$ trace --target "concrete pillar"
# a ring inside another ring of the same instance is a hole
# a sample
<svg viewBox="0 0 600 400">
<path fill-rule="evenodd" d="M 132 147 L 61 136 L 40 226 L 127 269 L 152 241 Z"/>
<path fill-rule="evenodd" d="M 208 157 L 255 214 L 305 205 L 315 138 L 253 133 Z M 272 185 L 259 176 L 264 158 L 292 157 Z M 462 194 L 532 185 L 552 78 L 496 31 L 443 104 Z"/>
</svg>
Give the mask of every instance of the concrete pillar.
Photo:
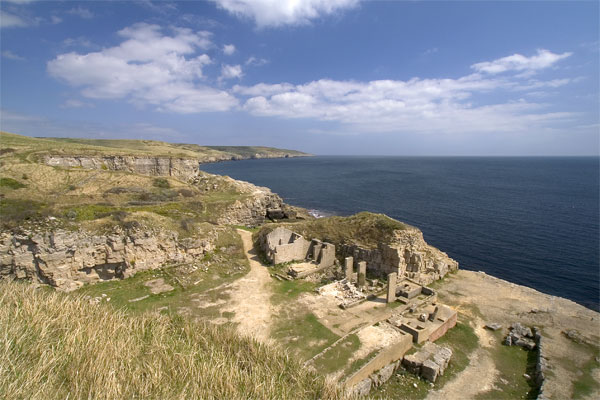
<svg viewBox="0 0 600 400">
<path fill-rule="evenodd" d="M 396 299 L 396 288 L 397 274 L 396 272 L 388 274 L 387 300 L 387 303 L 391 303 L 395 301 Z"/>
<path fill-rule="evenodd" d="M 362 261 L 358 263 L 358 285 L 356 285 L 360 288 L 364 287 L 366 283 L 366 261 Z"/>
<path fill-rule="evenodd" d="M 346 279 L 350 282 L 352 281 L 353 269 L 353 257 L 350 256 L 345 258 L 345 273 Z"/>
<path fill-rule="evenodd" d="M 319 242 L 315 242 L 313 246 L 313 260 L 314 262 L 318 262 L 319 260 L 319 256 L 322 248 L 322 244 L 319 240 Z"/>
</svg>

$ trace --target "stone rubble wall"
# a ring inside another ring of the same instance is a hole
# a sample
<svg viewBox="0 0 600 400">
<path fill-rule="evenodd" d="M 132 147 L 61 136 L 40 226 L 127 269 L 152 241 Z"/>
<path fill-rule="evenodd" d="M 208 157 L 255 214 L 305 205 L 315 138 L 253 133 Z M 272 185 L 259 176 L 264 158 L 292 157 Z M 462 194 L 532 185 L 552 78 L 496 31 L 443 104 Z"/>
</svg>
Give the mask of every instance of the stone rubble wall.
<svg viewBox="0 0 600 400">
<path fill-rule="evenodd" d="M 539 389 L 537 400 L 543 400 L 547 399 L 544 393 L 545 376 L 547 367 L 547 359 L 545 355 L 545 350 L 544 341 L 540 331 L 537 327 L 533 329 L 534 334 L 534 338 L 536 345 L 537 352 L 536 357 L 536 363 L 535 374 L 533 378 L 535 382 Z"/>
<path fill-rule="evenodd" d="M 399 340 L 393 344 L 380 350 L 376 355 L 351 376 L 347 378 L 344 382 L 345 387 L 350 388 L 354 388 L 361 395 L 367 394 L 372 385 L 378 386 L 388 380 L 395 369 L 399 364 L 398 360 L 402 359 L 404 355 L 412 346 L 412 336 L 403 333 Z M 374 372 L 387 368 L 381 376 Z M 388 369 L 389 365 L 394 366 Z"/>
<path fill-rule="evenodd" d="M 28 279 L 32 281 L 51 285 L 60 290 L 69 291 L 77 289 L 87 283 L 95 283 L 101 281 L 128 277 L 139 271 L 158 268 L 167 263 L 192 263 L 208 251 L 214 250 L 214 246 L 210 238 L 200 239 L 193 238 L 180 240 L 175 232 L 166 231 L 136 230 L 125 231 L 117 227 L 111 235 L 95 235 L 80 231 L 76 232 L 61 230 L 42 232 L 0 233 L 0 278 Z"/>
<path fill-rule="evenodd" d="M 425 285 L 442 278 L 449 272 L 458 269 L 458 263 L 445 253 L 426 243 L 421 232 L 416 229 L 396 230 L 390 243 L 380 243 L 376 249 L 369 249 L 356 245 L 343 244 L 339 246 L 341 258 L 353 257 L 355 266 L 362 261 L 367 262 L 367 270 L 383 277 L 390 273 L 397 273 L 399 277 L 406 277 Z"/>
</svg>

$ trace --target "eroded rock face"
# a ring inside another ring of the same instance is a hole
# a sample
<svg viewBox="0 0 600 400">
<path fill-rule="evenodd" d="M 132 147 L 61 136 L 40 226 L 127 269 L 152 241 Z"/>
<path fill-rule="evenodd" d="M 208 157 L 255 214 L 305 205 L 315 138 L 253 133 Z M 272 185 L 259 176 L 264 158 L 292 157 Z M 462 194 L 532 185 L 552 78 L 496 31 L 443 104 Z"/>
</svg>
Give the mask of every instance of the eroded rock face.
<svg viewBox="0 0 600 400">
<path fill-rule="evenodd" d="M 0 277 L 13 277 L 51 285 L 61 290 L 70 291 L 89 283 L 129 277 L 139 271 L 161 267 L 164 263 L 191 263 L 205 253 L 214 249 L 211 238 L 178 240 L 177 233 L 168 231 L 136 230 L 125 231 L 118 227 L 110 235 L 96 235 L 81 231 L 75 232 L 60 230 L 42 232 L 0 233 Z"/>
<path fill-rule="evenodd" d="M 399 277 L 405 276 L 423 284 L 428 284 L 445 276 L 448 272 L 458 269 L 458 263 L 443 252 L 425 242 L 421 231 L 415 228 L 406 228 L 408 229 L 395 231 L 392 239 L 387 243 L 380 243 L 376 249 L 368 249 L 355 245 L 340 245 L 341 257 L 353 256 L 356 263 L 366 260 L 368 270 L 383 275 L 396 272 Z"/>
<path fill-rule="evenodd" d="M 168 157 L 132 156 L 122 156 L 118 155 L 110 156 L 71 156 L 49 155 L 44 158 L 44 163 L 51 166 L 70 167 L 79 167 L 87 169 L 103 169 L 117 171 L 124 171 L 146 175 L 157 176 L 172 176 L 186 181 L 192 179 L 198 174 L 199 166 L 199 161 L 196 159 L 174 158 Z"/>
</svg>

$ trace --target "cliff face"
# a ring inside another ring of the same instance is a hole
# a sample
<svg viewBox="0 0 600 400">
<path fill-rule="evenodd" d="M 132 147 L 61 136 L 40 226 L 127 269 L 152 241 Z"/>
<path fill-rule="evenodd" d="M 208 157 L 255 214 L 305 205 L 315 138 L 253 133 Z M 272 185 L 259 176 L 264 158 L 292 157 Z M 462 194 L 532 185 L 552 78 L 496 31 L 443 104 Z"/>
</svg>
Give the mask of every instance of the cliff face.
<svg viewBox="0 0 600 400">
<path fill-rule="evenodd" d="M 376 249 L 368 249 L 355 245 L 343 244 L 339 246 L 341 257 L 353 256 L 356 261 L 366 261 L 368 270 L 382 275 L 397 271 L 398 276 L 404 276 L 424 284 L 428 284 L 443 277 L 449 272 L 458 269 L 458 263 L 443 252 L 425 242 L 421 231 L 415 228 L 394 231 L 393 237 L 389 243 L 380 243 Z"/>
<path fill-rule="evenodd" d="M 44 157 L 44 163 L 51 166 L 70 167 L 78 167 L 88 169 L 101 169 L 117 171 L 123 171 L 154 176 L 172 176 L 186 181 L 193 178 L 198 172 L 198 159 L 193 159 L 162 157 L 130 156 L 72 156 L 50 155 Z"/>
<path fill-rule="evenodd" d="M 19 279 L 29 279 L 36 282 L 49 284 L 61 290 L 71 291 L 87 283 L 94 283 L 105 280 L 126 278 L 140 271 L 159 267 L 166 263 L 193 263 L 195 259 L 214 249 L 211 238 L 178 240 L 176 232 L 157 230 L 124 230 L 116 227 L 112 234 L 104 235 L 95 235 L 81 231 L 75 232 L 60 230 L 41 232 L 0 233 L 0 277 L 11 277 Z"/>
</svg>

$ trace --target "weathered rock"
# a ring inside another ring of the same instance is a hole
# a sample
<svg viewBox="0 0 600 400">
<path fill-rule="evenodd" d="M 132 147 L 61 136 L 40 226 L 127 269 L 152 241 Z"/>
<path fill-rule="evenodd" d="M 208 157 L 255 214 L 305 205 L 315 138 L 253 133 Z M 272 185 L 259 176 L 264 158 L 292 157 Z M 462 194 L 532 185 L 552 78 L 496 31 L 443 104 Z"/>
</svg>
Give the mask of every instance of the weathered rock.
<svg viewBox="0 0 600 400">
<path fill-rule="evenodd" d="M 513 323 L 510 328 L 513 333 L 518 336 L 533 338 L 533 334 L 531 329 L 527 327 L 522 326 L 521 324 L 517 322 L 518 323 Z"/>
<path fill-rule="evenodd" d="M 450 271 L 458 269 L 458 263 L 443 252 L 427 244 L 423 238 L 422 232 L 415 228 L 409 227 L 403 230 L 397 230 L 389 243 L 379 243 L 377 248 L 368 249 L 356 245 L 344 244 L 339 247 L 341 257 L 353 257 L 356 264 L 361 261 L 367 262 L 368 270 L 383 276 L 393 272 L 398 272 L 398 278 L 405 276 L 422 284 L 428 284 L 443 277 Z"/>
<path fill-rule="evenodd" d="M 11 277 L 21 279 L 29 279 L 36 282 L 49 284 L 61 290 L 68 291 L 76 289 L 87 283 L 93 283 L 106 280 L 125 278 L 139 271 L 161 267 L 164 263 L 192 263 L 208 251 L 215 249 L 211 237 L 193 240 L 186 240 L 184 246 L 180 243 L 176 232 L 147 228 L 143 229 L 125 230 L 117 226 L 111 234 L 102 235 L 81 231 L 73 232 L 59 229 L 46 232 L 29 232 L 15 233 L 5 232 L 0 234 L 0 277 Z"/>
<path fill-rule="evenodd" d="M 359 396 L 367 396 L 369 393 L 371 388 L 372 382 L 373 381 L 369 378 L 368 378 L 361 381 L 353 387 L 353 392 Z"/>
<path fill-rule="evenodd" d="M 381 369 L 376 373 L 371 376 L 372 381 L 375 386 L 379 386 L 388 381 L 393 374 L 394 371 L 397 365 L 397 363 L 391 363 Z"/>
<path fill-rule="evenodd" d="M 410 372 L 416 374 L 433 383 L 439 375 L 443 375 L 444 372 L 448 365 L 452 355 L 451 349 L 446 347 L 442 347 L 431 342 L 427 342 L 419 351 L 410 355 L 404 357 L 401 364 Z"/>
<path fill-rule="evenodd" d="M 160 176 L 172 176 L 184 180 L 188 180 L 194 177 L 198 173 L 199 167 L 199 163 L 197 159 L 193 159 L 165 157 L 116 155 L 102 156 L 77 156 L 49 155 L 44 158 L 44 162 L 48 165 L 52 166 L 69 167 L 79 167 L 87 169 L 99 169 L 125 171 L 147 175 Z"/>
<path fill-rule="evenodd" d="M 490 324 L 486 324 L 485 327 L 486 328 L 493 331 L 496 331 L 502 328 L 502 325 L 498 323 L 488 323 Z"/>
<path fill-rule="evenodd" d="M 436 380 L 440 371 L 440 366 L 431 360 L 425 360 L 421 367 L 421 371 L 420 373 L 421 377 L 422 377 L 430 382 L 434 383 Z"/>
</svg>

